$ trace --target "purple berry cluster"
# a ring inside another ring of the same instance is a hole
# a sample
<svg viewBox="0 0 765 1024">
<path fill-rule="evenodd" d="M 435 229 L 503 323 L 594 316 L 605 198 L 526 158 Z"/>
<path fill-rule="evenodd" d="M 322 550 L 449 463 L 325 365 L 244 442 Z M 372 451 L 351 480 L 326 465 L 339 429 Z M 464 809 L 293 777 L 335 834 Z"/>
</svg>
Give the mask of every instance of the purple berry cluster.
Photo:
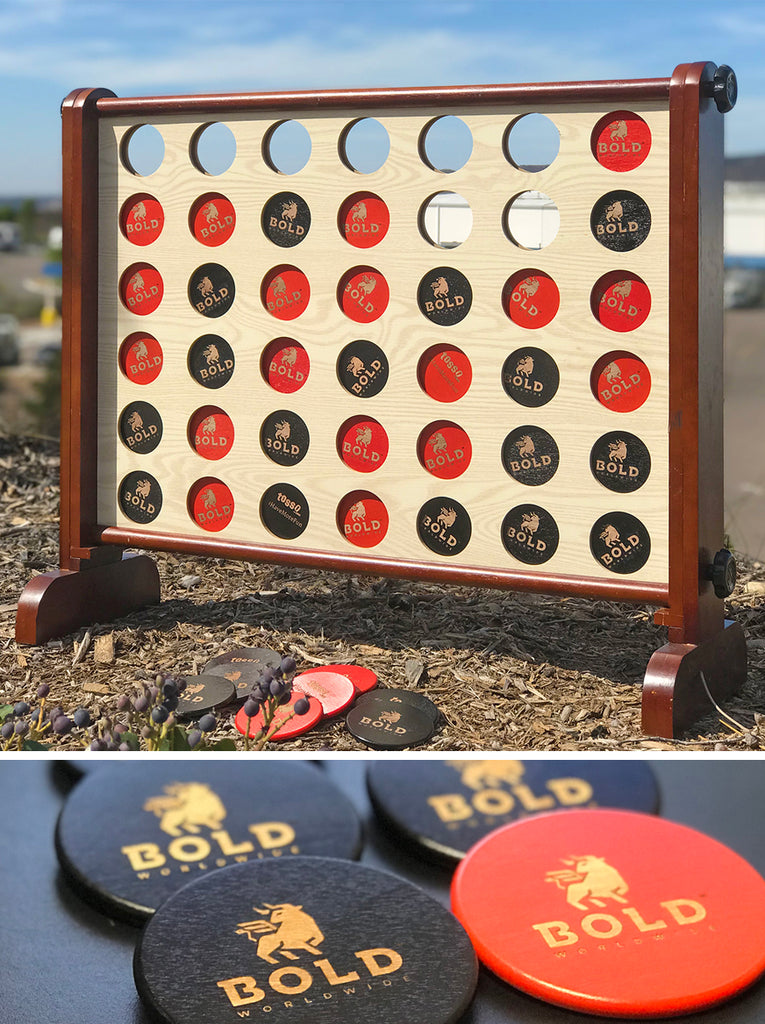
<svg viewBox="0 0 765 1024">
<path fill-rule="evenodd" d="M 266 668 L 246 699 L 243 706 L 245 715 L 250 720 L 262 712 L 263 724 L 255 738 L 254 749 L 262 749 L 276 729 L 272 728 L 274 716 L 279 706 L 290 702 L 292 690 L 292 683 L 297 667 L 293 658 L 286 656 L 276 668 Z M 299 698 L 293 705 L 293 715 L 305 715 L 309 709 L 309 701 L 305 698 Z M 250 749 L 249 727 L 245 736 L 245 748 Z"/>
</svg>

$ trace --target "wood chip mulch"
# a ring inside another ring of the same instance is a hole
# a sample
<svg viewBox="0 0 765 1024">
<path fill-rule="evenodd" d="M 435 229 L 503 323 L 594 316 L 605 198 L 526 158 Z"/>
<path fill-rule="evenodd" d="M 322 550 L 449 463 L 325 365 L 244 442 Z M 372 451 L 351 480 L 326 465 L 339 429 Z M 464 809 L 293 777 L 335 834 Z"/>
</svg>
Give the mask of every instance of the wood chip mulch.
<svg viewBox="0 0 765 1024">
<path fill-rule="evenodd" d="M 295 658 L 300 669 L 322 664 L 355 662 L 375 670 L 381 685 L 414 689 L 429 696 L 443 712 L 443 726 L 423 749 L 430 751 L 759 751 L 765 749 L 765 567 L 738 553 L 739 581 L 726 613 L 742 623 L 748 640 L 749 676 L 742 692 L 725 703 L 723 716 L 714 708 L 684 736 L 674 741 L 644 736 L 640 730 L 640 686 L 649 655 L 666 641 L 664 631 L 653 625 L 650 609 L 640 606 L 437 585 L 157 553 L 163 603 L 113 622 L 102 623 L 37 648 L 17 645 L 13 637 L 17 596 L 34 574 L 58 567 L 58 446 L 45 440 L 0 435 L 0 703 L 35 702 L 35 689 L 44 681 L 52 687 L 49 700 L 69 711 L 86 705 L 93 716 L 113 714 L 118 694 L 135 694 L 137 682 L 160 671 L 196 675 L 213 656 L 237 647 L 270 647 Z M 279 751 L 368 751 L 347 730 L 341 715 L 291 742 L 272 746 Z M 220 711 L 214 738 L 242 739 L 233 726 L 233 711 Z M 83 742 L 72 735 L 54 741 L 55 751 L 81 751 Z"/>
</svg>

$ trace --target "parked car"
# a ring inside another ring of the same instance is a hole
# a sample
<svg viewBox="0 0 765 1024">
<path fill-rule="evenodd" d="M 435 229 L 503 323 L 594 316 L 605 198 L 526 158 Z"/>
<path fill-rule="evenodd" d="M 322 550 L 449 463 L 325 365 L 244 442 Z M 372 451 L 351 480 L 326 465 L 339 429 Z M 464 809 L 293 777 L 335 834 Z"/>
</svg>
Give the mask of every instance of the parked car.
<svg viewBox="0 0 765 1024">
<path fill-rule="evenodd" d="M 0 365 L 15 365 L 19 362 L 20 354 L 20 347 L 19 324 L 15 317 L 9 314 L 0 314 Z"/>
</svg>

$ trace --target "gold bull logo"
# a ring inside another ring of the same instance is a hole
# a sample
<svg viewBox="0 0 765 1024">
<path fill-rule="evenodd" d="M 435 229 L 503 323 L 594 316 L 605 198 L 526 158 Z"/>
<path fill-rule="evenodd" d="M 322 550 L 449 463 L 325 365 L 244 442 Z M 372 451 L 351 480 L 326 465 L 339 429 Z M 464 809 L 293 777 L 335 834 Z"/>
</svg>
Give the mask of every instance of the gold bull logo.
<svg viewBox="0 0 765 1024">
<path fill-rule="evenodd" d="M 589 909 L 586 901 L 598 907 L 606 907 L 606 900 L 612 900 L 625 905 L 628 901 L 623 897 L 630 889 L 618 870 L 609 865 L 604 858 L 593 855 L 585 855 L 561 860 L 568 868 L 546 872 L 545 880 L 556 884 L 558 888 L 566 890 L 566 902 L 584 912 Z"/>
<path fill-rule="evenodd" d="M 272 905 L 265 902 L 263 909 L 254 906 L 253 910 L 264 917 L 237 924 L 236 935 L 246 935 L 248 939 L 256 943 L 256 956 L 270 964 L 278 964 L 277 955 L 289 960 L 299 959 L 296 951 L 306 952 L 314 957 L 322 955 L 320 945 L 324 940 L 324 936 L 313 917 L 304 911 L 301 905 L 286 903 Z"/>
<path fill-rule="evenodd" d="M 466 761 L 447 761 L 448 765 L 460 773 L 462 783 L 469 788 L 477 791 L 484 788 L 492 788 L 504 783 L 511 785 L 519 783 L 524 774 L 525 770 L 523 763 L 518 760 L 470 760 Z"/>
<path fill-rule="evenodd" d="M 189 783 L 172 783 L 163 787 L 164 795 L 150 798 L 143 806 L 144 810 L 154 814 L 160 819 L 160 828 L 169 835 L 177 837 L 185 833 L 200 833 L 200 826 L 219 831 L 226 816 L 226 810 L 221 800 L 206 784 L 191 782 Z"/>
</svg>

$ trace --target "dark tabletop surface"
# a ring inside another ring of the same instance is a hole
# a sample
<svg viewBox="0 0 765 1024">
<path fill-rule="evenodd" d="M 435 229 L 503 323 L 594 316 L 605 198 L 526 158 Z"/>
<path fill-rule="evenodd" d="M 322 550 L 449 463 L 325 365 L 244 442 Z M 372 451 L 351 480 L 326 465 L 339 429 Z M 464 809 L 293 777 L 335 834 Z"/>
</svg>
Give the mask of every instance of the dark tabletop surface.
<svg viewBox="0 0 765 1024">
<path fill-rule="evenodd" d="M 53 841 L 56 818 L 76 776 L 60 762 L 8 756 L 0 765 L 0 784 L 4 811 L 0 837 L 0 1020 L 6 1024 L 150 1024 L 133 985 L 132 957 L 139 929 L 103 916 L 80 899 L 60 874 Z M 649 761 L 661 789 L 661 815 L 698 829 L 729 845 L 765 875 L 765 761 L 758 759 L 687 759 L 676 757 Z M 447 906 L 451 871 L 418 859 L 397 846 L 375 823 L 365 786 L 366 761 L 333 759 L 323 762 L 323 770 L 354 803 L 364 822 L 366 839 L 362 862 L 404 875 Z M 460 1024 L 572 1024 L 603 1019 L 561 1010 L 521 994 L 482 970 L 476 998 Z M 758 1024 L 765 1019 L 765 982 L 764 978 L 744 994 L 715 1009 L 692 1016 L 700 1024 Z"/>
</svg>

